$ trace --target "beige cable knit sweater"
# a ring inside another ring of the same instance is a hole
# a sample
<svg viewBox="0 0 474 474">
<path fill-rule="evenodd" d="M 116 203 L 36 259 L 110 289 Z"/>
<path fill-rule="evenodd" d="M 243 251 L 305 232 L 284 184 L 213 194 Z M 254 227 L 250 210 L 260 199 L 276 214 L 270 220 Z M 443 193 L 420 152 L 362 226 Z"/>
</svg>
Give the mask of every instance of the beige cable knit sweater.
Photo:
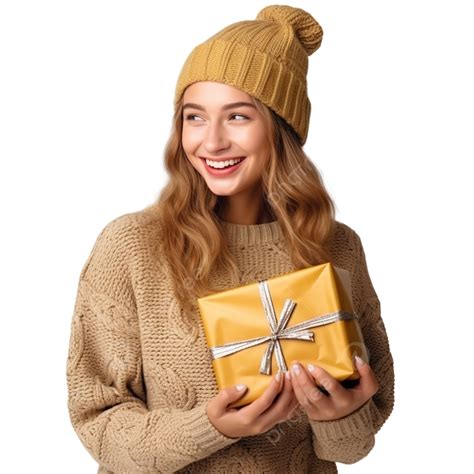
<svg viewBox="0 0 474 474">
<path fill-rule="evenodd" d="M 332 246 L 333 264 L 350 270 L 353 286 L 353 297 L 370 358 L 369 362 L 376 374 L 380 387 L 379 391 L 359 409 L 342 419 L 321 422 L 309 421 L 302 408 L 290 421 L 281 423 L 262 435 L 231 439 L 220 433 L 210 422 L 206 413 L 206 402 L 218 393 L 200 319 L 196 313 L 196 325 L 186 324 L 180 317 L 180 309 L 172 295 L 169 278 L 160 250 L 160 223 L 155 211 L 145 209 L 117 217 L 108 223 L 99 234 L 91 252 L 81 271 L 72 319 L 67 368 L 68 408 L 72 425 L 80 440 L 99 465 L 98 473 L 166 473 L 170 472 L 203 473 L 337 473 L 336 462 L 353 463 L 366 456 L 374 446 L 374 436 L 392 412 L 394 401 L 394 369 L 386 332 L 380 313 L 380 303 L 370 279 L 360 238 L 349 226 L 339 222 Z M 272 277 L 294 270 L 286 251 L 281 227 L 277 221 L 255 225 L 240 225 L 221 221 L 241 271 L 239 282 L 232 281 L 225 275 L 213 275 L 223 289 L 229 288 Z"/>
</svg>

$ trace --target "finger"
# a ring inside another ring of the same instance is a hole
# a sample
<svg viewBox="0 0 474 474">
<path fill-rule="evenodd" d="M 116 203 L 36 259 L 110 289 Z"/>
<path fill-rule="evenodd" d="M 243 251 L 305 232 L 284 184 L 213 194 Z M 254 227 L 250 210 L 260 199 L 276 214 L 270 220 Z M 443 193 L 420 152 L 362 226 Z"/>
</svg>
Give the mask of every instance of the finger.
<svg viewBox="0 0 474 474">
<path fill-rule="evenodd" d="M 289 406 L 291 402 L 294 398 L 293 390 L 290 378 L 288 376 L 289 371 L 282 374 L 283 377 L 283 384 L 281 392 L 277 396 L 275 400 L 285 407 Z"/>
<path fill-rule="evenodd" d="M 283 387 L 283 375 L 279 371 L 280 377 L 278 381 L 278 374 L 273 376 L 272 380 L 261 396 L 248 405 L 244 406 L 240 411 L 241 414 L 250 419 L 254 419 L 271 406 L 274 400 L 280 392 Z"/>
<path fill-rule="evenodd" d="M 368 395 L 372 395 L 376 393 L 379 388 L 379 384 L 375 374 L 370 365 L 361 359 L 357 360 L 356 356 L 356 366 L 359 373 L 360 377 L 359 385 L 356 386 L 357 389 L 363 392 Z"/>
<path fill-rule="evenodd" d="M 330 396 L 337 398 L 341 398 L 347 396 L 346 389 L 341 385 L 339 381 L 329 374 L 326 370 L 321 367 L 317 366 L 313 364 L 308 364 L 308 370 L 312 377 L 318 385 L 322 386 L 328 392 Z"/>
<path fill-rule="evenodd" d="M 315 384 L 314 380 L 307 374 L 302 365 L 294 361 L 292 364 L 292 380 L 293 388 L 300 404 L 306 408 L 314 407 L 325 410 L 330 404 L 330 398 L 324 395 L 321 391 Z"/>
<path fill-rule="evenodd" d="M 295 393 L 293 385 L 292 380 L 291 370 L 287 370 L 285 384 L 287 384 L 289 392 L 289 396 L 288 409 L 289 411 L 294 410 L 294 408 L 299 406 L 301 404 L 300 403 Z"/>
<path fill-rule="evenodd" d="M 297 411 L 295 409 L 299 408 L 301 406 L 299 401 L 295 393 L 292 381 L 291 372 L 291 370 L 287 370 L 287 377 L 288 385 L 291 386 L 291 399 L 289 411 L 293 412 Z"/>
<path fill-rule="evenodd" d="M 294 401 L 294 397 L 293 390 L 291 382 L 287 377 L 283 377 L 283 387 L 281 391 L 274 400 L 271 406 L 261 415 L 261 419 L 263 423 L 268 423 L 269 425 L 273 423 L 275 419 L 286 419 Z"/>
<path fill-rule="evenodd" d="M 215 397 L 216 403 L 210 403 L 210 408 L 216 416 L 221 416 L 229 410 L 234 412 L 237 408 L 229 408 L 228 405 L 237 400 L 243 396 L 247 390 L 247 386 L 240 384 L 225 388 L 219 391 L 218 395 Z"/>
</svg>

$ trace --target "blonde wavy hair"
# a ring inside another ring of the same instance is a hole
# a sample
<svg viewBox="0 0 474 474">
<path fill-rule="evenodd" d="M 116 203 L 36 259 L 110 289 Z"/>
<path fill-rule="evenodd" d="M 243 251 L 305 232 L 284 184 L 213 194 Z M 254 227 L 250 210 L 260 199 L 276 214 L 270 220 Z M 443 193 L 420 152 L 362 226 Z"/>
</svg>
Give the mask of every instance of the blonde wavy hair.
<svg viewBox="0 0 474 474">
<path fill-rule="evenodd" d="M 181 141 L 183 121 L 182 100 L 175 108 L 171 133 L 164 150 L 164 163 L 170 179 L 151 207 L 158 211 L 163 229 L 162 252 L 167 261 L 175 296 L 186 314 L 191 315 L 196 308 L 198 298 L 221 290 L 212 287 L 209 278 L 211 271 L 219 265 L 226 272 L 230 272 L 237 281 L 239 270 L 233 256 L 228 249 L 227 242 L 218 219 L 225 196 L 217 196 L 210 191 L 204 179 L 194 168 L 184 152 Z M 286 245 L 293 265 L 298 269 L 331 261 L 327 246 L 335 227 L 335 206 L 324 185 L 321 175 L 303 150 L 300 140 L 292 128 L 280 117 L 256 98 L 250 97 L 263 118 L 270 141 L 270 158 L 262 175 L 262 187 L 265 207 L 274 220 L 278 221 L 282 228 Z"/>
</svg>

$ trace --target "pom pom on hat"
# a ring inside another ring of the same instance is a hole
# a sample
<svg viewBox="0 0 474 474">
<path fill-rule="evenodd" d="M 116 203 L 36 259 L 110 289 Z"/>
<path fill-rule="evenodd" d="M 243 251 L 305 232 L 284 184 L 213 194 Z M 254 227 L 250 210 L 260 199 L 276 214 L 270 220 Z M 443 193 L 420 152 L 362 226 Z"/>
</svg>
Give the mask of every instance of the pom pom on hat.
<svg viewBox="0 0 474 474">
<path fill-rule="evenodd" d="M 307 12 L 299 8 L 283 5 L 272 5 L 264 8 L 257 15 L 256 20 L 266 20 L 289 25 L 294 29 L 298 39 L 307 52 L 308 56 L 315 52 L 320 46 L 322 41 L 323 31 L 319 23 Z"/>
<path fill-rule="evenodd" d="M 259 100 L 283 118 L 296 132 L 302 145 L 306 142 L 309 125 L 311 106 L 307 93 L 306 77 L 308 68 L 308 57 L 320 47 L 323 34 L 322 27 L 309 13 L 299 8 L 283 5 L 271 5 L 262 9 L 257 15 L 256 19 L 237 22 L 222 29 L 194 48 L 188 56 L 180 72 L 176 86 L 174 104 L 178 103 L 187 87 L 194 82 L 203 81 L 218 81 L 238 88 Z"/>
</svg>

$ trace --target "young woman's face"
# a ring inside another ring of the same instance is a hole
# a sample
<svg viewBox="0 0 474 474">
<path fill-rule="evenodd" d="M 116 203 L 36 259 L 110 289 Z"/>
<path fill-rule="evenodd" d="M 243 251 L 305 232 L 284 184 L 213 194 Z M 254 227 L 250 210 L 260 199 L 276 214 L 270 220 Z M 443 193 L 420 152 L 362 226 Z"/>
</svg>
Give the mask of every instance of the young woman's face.
<svg viewBox="0 0 474 474">
<path fill-rule="evenodd" d="M 262 115 L 254 106 L 248 94 L 234 87 L 219 82 L 202 81 L 190 85 L 185 91 L 183 97 L 183 119 L 182 144 L 185 152 L 193 167 L 202 175 L 211 191 L 216 195 L 225 196 L 254 191 L 260 184 L 261 175 L 269 156 L 268 140 Z M 224 162 L 233 159 L 241 159 L 240 163 L 225 169 L 221 166 L 232 164 Z M 210 165 L 205 159 L 211 160 Z"/>
</svg>

